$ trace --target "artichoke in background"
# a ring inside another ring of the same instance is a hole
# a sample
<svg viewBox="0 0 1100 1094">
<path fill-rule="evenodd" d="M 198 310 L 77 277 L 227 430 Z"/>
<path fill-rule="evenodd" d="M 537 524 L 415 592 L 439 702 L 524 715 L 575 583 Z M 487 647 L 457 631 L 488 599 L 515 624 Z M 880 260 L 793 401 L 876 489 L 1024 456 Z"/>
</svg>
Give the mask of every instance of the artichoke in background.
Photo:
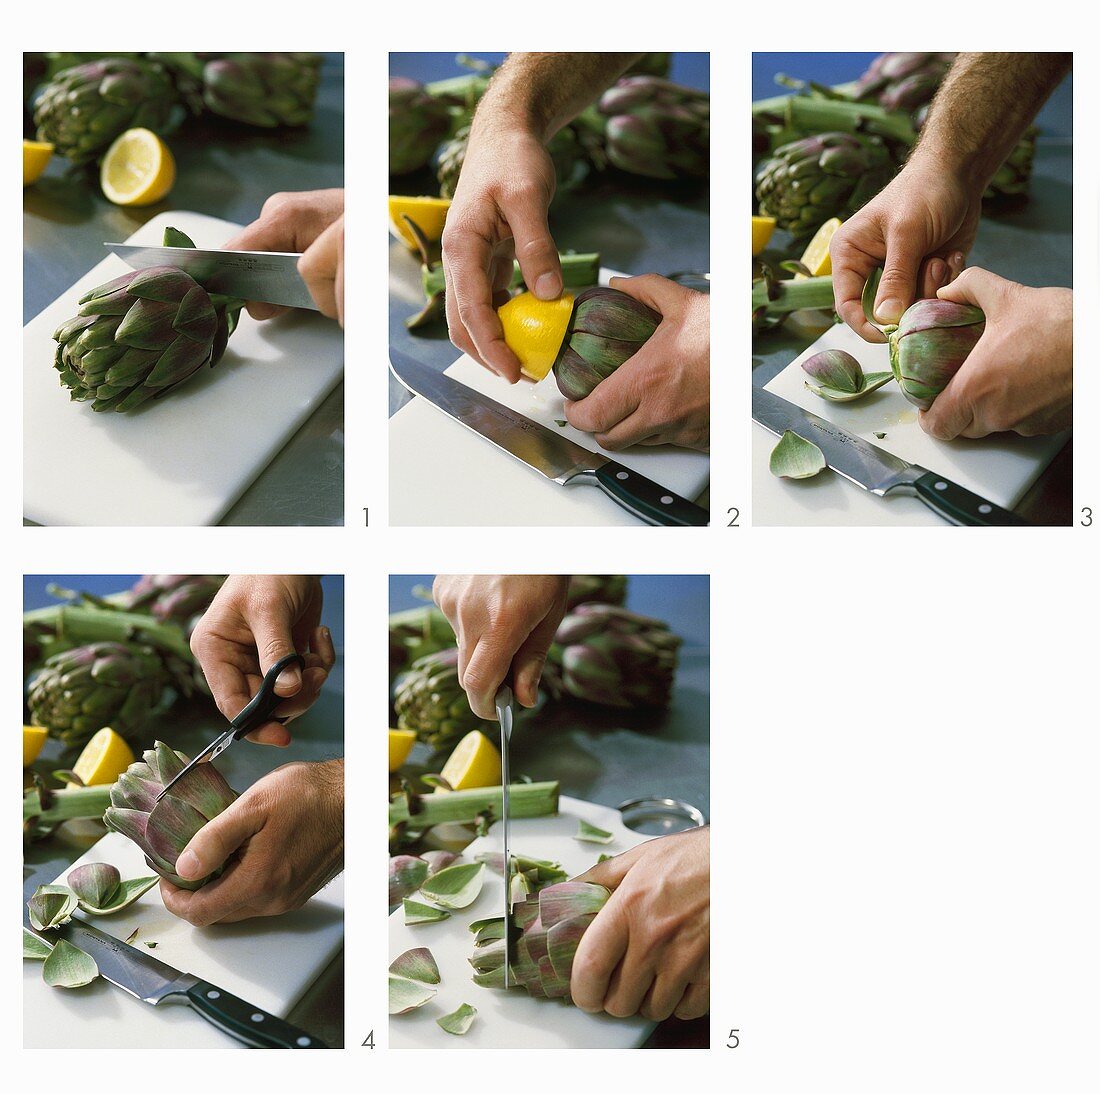
<svg viewBox="0 0 1100 1094">
<path fill-rule="evenodd" d="M 112 57 L 83 64 L 61 71 L 48 82 L 37 97 L 34 109 L 34 121 L 41 139 L 53 143 L 57 152 L 75 163 L 85 163 L 97 159 L 118 136 L 128 129 L 139 127 L 150 129 L 162 136 L 172 131 L 182 120 L 186 112 L 169 75 L 161 65 L 142 60 Z"/>
<path fill-rule="evenodd" d="M 481 726 L 483 722 L 471 709 L 465 692 L 458 681 L 458 648 L 449 648 L 420 658 L 412 664 L 407 674 L 399 681 L 393 703 L 398 717 L 398 728 L 415 731 L 419 739 L 438 749 L 468 732 Z"/>
<path fill-rule="evenodd" d="M 244 302 L 217 294 L 210 294 L 182 269 L 165 266 L 129 272 L 83 295 L 79 315 L 58 327 L 53 336 L 58 343 L 54 366 L 75 401 L 93 400 L 93 410 L 126 412 L 169 391 L 208 364 L 211 368 L 221 359 Z M 171 227 L 165 231 L 164 246 L 194 246 L 191 240 Z"/>
<path fill-rule="evenodd" d="M 446 102 L 433 96 L 417 81 L 401 77 L 391 77 L 389 81 L 389 174 L 401 175 L 413 172 L 427 165 L 440 143 L 449 133 L 452 122 L 451 110 Z"/>
<path fill-rule="evenodd" d="M 887 328 L 891 366 L 894 376 L 907 399 L 923 410 L 927 410 L 957 372 L 985 330 L 985 314 L 977 307 L 936 299 L 919 300 L 907 309 L 896 328 Z"/>
<path fill-rule="evenodd" d="M 567 611 L 571 611 L 582 603 L 600 602 L 622 606 L 626 599 L 628 580 L 627 575 L 571 575 L 567 596 Z"/>
<path fill-rule="evenodd" d="M 648 52 L 642 54 L 626 71 L 623 75 L 644 75 L 658 77 L 667 77 L 670 71 L 673 53 L 669 52 Z"/>
<path fill-rule="evenodd" d="M 571 697 L 605 706 L 621 708 L 658 708 L 667 706 L 670 700 L 682 639 L 670 631 L 667 624 L 612 605 L 593 603 L 581 605 L 565 617 L 558 629 L 551 655 L 561 674 L 561 688 Z"/>
<path fill-rule="evenodd" d="M 125 600 L 125 610 L 150 612 L 159 622 L 175 622 L 189 632 L 196 618 L 207 610 L 226 579 L 223 575 L 143 575 L 130 591 Z"/>
<path fill-rule="evenodd" d="M 955 53 L 888 52 L 879 55 L 855 84 L 851 95 L 858 101 L 876 103 L 886 109 L 912 113 L 930 103 L 956 57 Z"/>
<path fill-rule="evenodd" d="M 594 287 L 582 292 L 576 297 L 566 333 L 553 368 L 556 383 L 563 395 L 572 400 L 583 399 L 624 362 L 634 355 L 654 332 L 662 320 L 659 314 L 628 294 L 612 288 Z"/>
<path fill-rule="evenodd" d="M 709 127 L 710 102 L 708 93 L 681 86 L 655 76 L 629 76 L 621 79 L 600 98 L 597 112 L 606 118 L 606 155 L 613 165 L 629 173 L 657 179 L 699 179 L 708 177 L 710 164 Z"/>
<path fill-rule="evenodd" d="M 198 881 L 184 880 L 174 872 L 178 856 L 197 832 L 227 808 L 238 796 L 211 762 L 200 764 L 173 786 L 163 799 L 157 801 L 158 793 L 189 763 L 188 758 L 158 740 L 153 748 L 145 752 L 141 761 L 132 764 L 111 789 L 111 804 L 102 816 L 107 827 L 128 837 L 142 849 L 151 868 L 180 888 L 195 890 L 221 874 L 221 869 Z"/>
</svg>

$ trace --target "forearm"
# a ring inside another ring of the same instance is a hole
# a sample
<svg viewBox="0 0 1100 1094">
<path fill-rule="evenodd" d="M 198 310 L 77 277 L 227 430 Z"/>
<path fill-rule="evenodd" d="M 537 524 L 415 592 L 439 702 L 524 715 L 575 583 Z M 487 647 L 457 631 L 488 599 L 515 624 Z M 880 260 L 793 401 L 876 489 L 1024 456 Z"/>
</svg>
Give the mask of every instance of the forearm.
<svg viewBox="0 0 1100 1094">
<path fill-rule="evenodd" d="M 512 53 L 497 71 L 479 105 L 476 118 L 478 125 L 512 124 L 526 129 L 544 142 L 592 102 L 641 55 L 636 53 Z"/>
<path fill-rule="evenodd" d="M 980 194 L 1020 139 L 1051 92 L 1070 70 L 1072 54 L 1016 53 L 960 53 L 933 102 L 913 159 L 953 174 Z"/>
</svg>

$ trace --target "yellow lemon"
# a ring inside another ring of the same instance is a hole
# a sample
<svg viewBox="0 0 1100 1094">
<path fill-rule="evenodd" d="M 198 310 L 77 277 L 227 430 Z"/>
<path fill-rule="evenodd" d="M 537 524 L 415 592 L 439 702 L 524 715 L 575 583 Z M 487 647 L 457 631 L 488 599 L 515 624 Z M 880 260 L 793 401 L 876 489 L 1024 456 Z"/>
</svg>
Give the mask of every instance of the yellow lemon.
<svg viewBox="0 0 1100 1094">
<path fill-rule="evenodd" d="M 125 132 L 115 140 L 108 150 L 101 166 L 100 180 L 103 193 L 113 203 L 125 206 L 141 206 L 153 204 L 166 196 L 174 185 L 176 174 L 175 161 L 169 149 L 157 135 L 148 129 L 136 128 Z"/>
<path fill-rule="evenodd" d="M 85 785 L 106 785 L 114 783 L 136 758 L 127 742 L 111 728 L 103 727 L 91 738 L 74 764 L 73 771 Z"/>
<path fill-rule="evenodd" d="M 23 768 L 29 767 L 39 755 L 48 735 L 47 729 L 43 727 L 30 725 L 23 725 Z"/>
<path fill-rule="evenodd" d="M 752 255 L 756 256 L 764 250 L 771 238 L 776 226 L 776 220 L 771 217 L 753 215 L 752 220 Z"/>
<path fill-rule="evenodd" d="M 832 271 L 831 267 L 830 244 L 835 233 L 842 223 L 840 219 L 834 217 L 822 224 L 806 248 L 801 258 L 801 262 L 809 271 L 809 276 L 821 276 L 830 275 Z M 804 277 L 808 275 L 799 274 L 798 277 Z"/>
<path fill-rule="evenodd" d="M 54 147 L 52 143 L 27 140 L 23 140 L 23 186 L 25 187 L 35 182 L 42 174 L 52 156 Z"/>
<path fill-rule="evenodd" d="M 500 785 L 502 775 L 501 758 L 496 746 L 479 730 L 473 730 L 460 740 L 439 773 L 453 789 L 458 790 Z M 447 792 L 437 787 L 437 792 Z"/>
<path fill-rule="evenodd" d="M 418 251 L 416 239 L 405 220 L 406 216 L 413 221 L 429 242 L 438 242 L 441 238 L 445 222 L 446 215 L 451 203 L 450 199 L 435 197 L 415 197 L 390 195 L 388 199 L 388 208 L 391 233 L 401 240 L 413 251 Z"/>
<path fill-rule="evenodd" d="M 389 728 L 389 771 L 393 772 L 399 769 L 407 759 L 416 741 L 416 733 L 412 731 Z"/>
<path fill-rule="evenodd" d="M 565 293 L 555 300 L 543 301 L 530 292 L 522 292 L 513 297 L 498 310 L 506 343 L 519 359 L 522 373 L 534 381 L 542 380 L 550 371 L 556 359 L 566 334 L 573 307 L 573 295 Z"/>
</svg>

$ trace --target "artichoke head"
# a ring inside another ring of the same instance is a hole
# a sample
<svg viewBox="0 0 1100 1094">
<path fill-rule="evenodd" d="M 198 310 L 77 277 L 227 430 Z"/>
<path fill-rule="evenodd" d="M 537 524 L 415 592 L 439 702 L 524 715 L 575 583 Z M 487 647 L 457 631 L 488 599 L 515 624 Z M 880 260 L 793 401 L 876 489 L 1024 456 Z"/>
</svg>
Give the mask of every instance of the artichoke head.
<svg viewBox="0 0 1100 1094">
<path fill-rule="evenodd" d="M 896 328 L 888 331 L 890 359 L 892 372 L 907 400 L 926 411 L 957 372 L 985 330 L 985 314 L 977 307 L 936 299 L 919 300 L 907 309 Z"/>
</svg>

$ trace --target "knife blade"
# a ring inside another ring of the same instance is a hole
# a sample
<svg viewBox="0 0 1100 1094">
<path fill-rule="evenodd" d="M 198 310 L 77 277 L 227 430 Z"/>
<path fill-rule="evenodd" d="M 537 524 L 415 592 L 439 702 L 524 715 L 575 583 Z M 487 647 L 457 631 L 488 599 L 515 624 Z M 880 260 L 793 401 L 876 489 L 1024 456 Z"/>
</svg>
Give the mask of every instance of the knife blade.
<svg viewBox="0 0 1100 1094">
<path fill-rule="evenodd" d="M 422 397 L 462 425 L 559 485 L 594 485 L 646 524 L 668 526 L 707 526 L 710 514 L 699 506 L 604 455 L 594 453 L 434 369 L 424 365 L 399 350 L 390 349 L 391 371 L 408 390 Z"/>
<path fill-rule="evenodd" d="M 299 253 L 208 250 L 178 247 L 142 246 L 106 242 L 105 246 L 125 261 L 131 268 L 140 270 L 156 266 L 171 266 L 184 270 L 208 290 L 246 300 L 319 311 L 318 307 L 298 270 Z"/>
<path fill-rule="evenodd" d="M 1025 526 L 1029 523 L 1010 511 L 919 465 L 909 463 L 865 440 L 847 432 L 835 424 L 761 388 L 752 389 L 752 419 L 777 436 L 788 430 L 818 446 L 832 470 L 861 488 L 882 497 L 895 493 L 918 497 L 925 505 L 952 524 L 970 526 Z"/>
<path fill-rule="evenodd" d="M 81 920 L 74 918 L 56 930 L 57 934 L 93 958 L 102 977 L 143 1002 L 155 1006 L 165 1003 L 183 1003 L 198 1012 L 204 1019 L 251 1048 L 327 1048 L 319 1039 L 204 980 L 191 974 L 186 974 Z"/>
<path fill-rule="evenodd" d="M 511 874 L 511 863 L 509 833 L 510 799 L 510 776 L 509 753 L 513 719 L 513 693 L 508 685 L 502 685 L 495 695 L 495 705 L 500 726 L 502 802 L 501 816 L 503 852 L 504 898 L 504 940 L 505 944 L 504 985 L 506 989 L 510 986 L 510 977 L 512 913 L 510 892 Z"/>
</svg>

